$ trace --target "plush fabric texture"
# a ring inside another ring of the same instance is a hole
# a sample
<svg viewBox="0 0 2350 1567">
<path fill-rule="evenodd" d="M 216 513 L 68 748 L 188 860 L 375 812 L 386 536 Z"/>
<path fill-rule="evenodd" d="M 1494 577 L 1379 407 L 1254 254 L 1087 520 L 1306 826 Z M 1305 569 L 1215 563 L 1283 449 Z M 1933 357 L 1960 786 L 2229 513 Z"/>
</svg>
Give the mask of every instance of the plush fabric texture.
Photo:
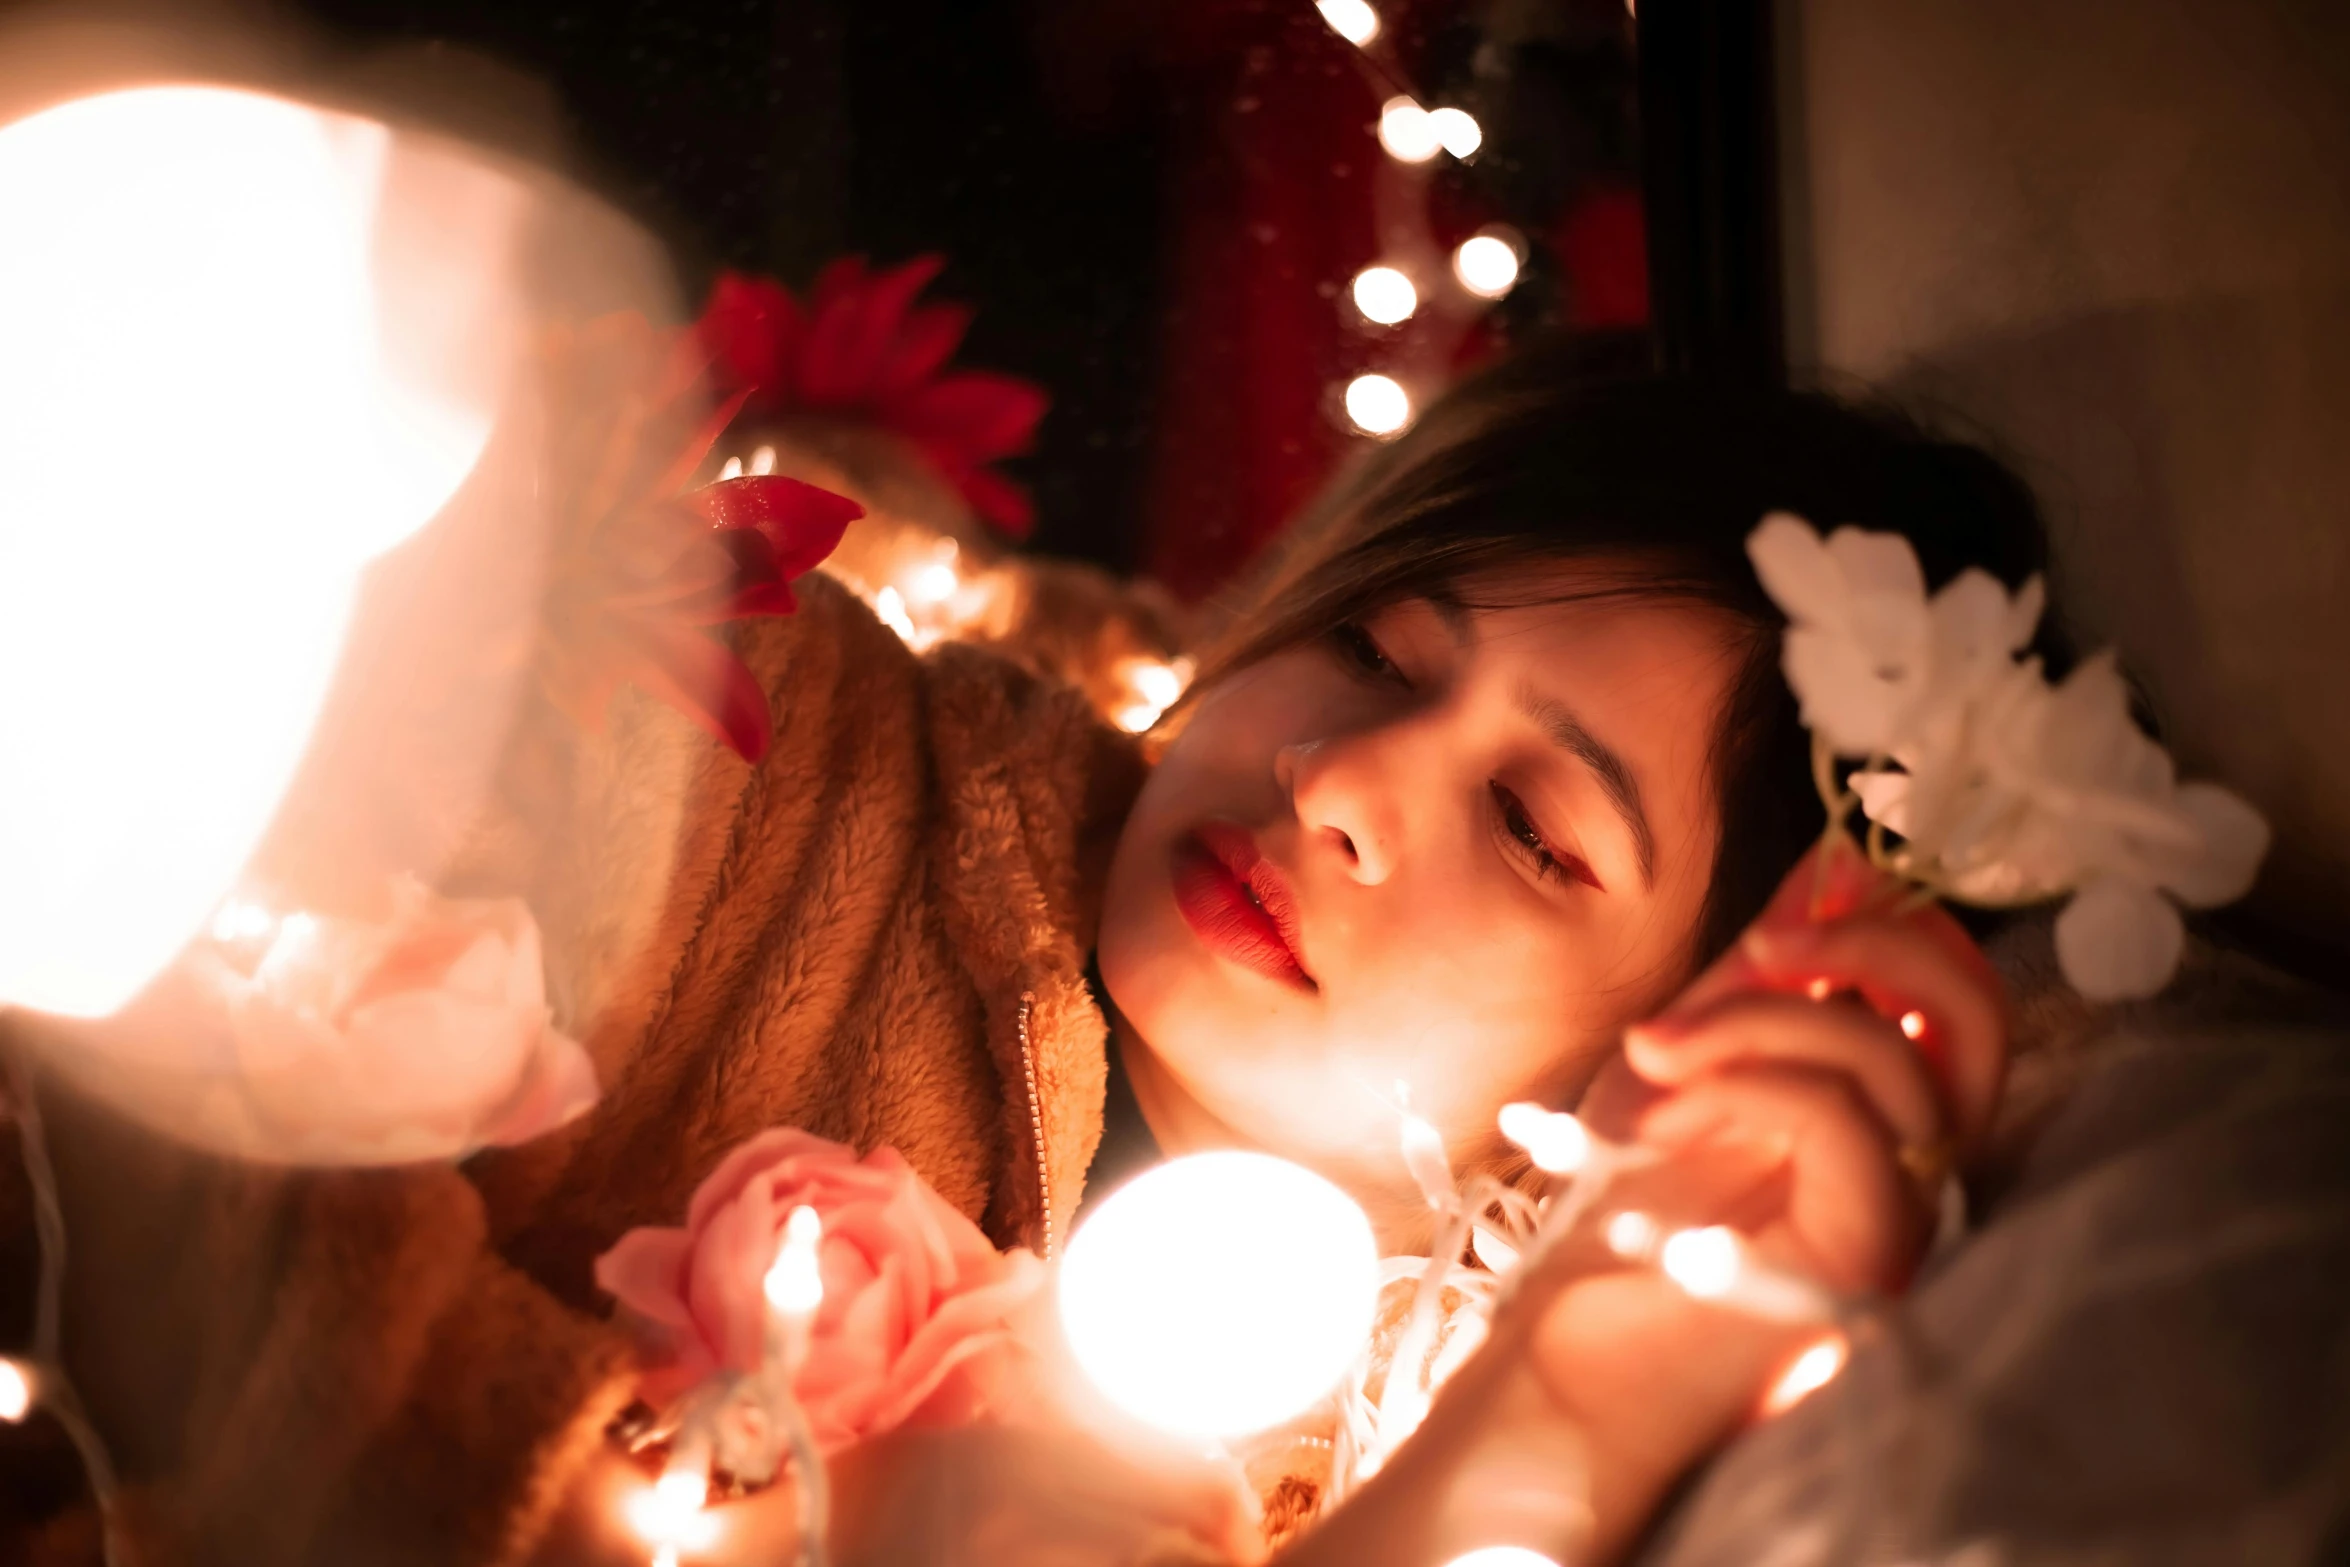
<svg viewBox="0 0 2350 1567">
<path fill-rule="evenodd" d="M 604 735 L 520 735 L 503 803 L 455 879 L 527 896 L 544 924 L 559 1022 L 588 1048 L 605 1091 L 594 1111 L 551 1137 L 467 1163 L 336 1174 L 259 1169 L 195 1156 L 57 1092 L 46 1112 L 72 1230 L 65 1342 L 83 1397 L 113 1446 L 141 1564 L 506 1563 L 528 1556 L 568 1483 L 634 1386 L 630 1343 L 590 1278 L 593 1259 L 634 1225 L 680 1222 L 696 1185 L 742 1139 L 787 1124 L 861 1149 L 889 1145 L 999 1244 L 1046 1248 L 1068 1225 L 1101 1127 L 1105 1026 L 1083 979 L 1107 857 L 1143 770 L 1130 741 L 1099 724 L 1080 698 L 973 649 L 947 645 L 919 662 L 836 583 L 808 577 L 797 616 L 736 626 L 737 645 L 771 696 L 776 742 L 751 770 L 680 718 L 624 692 Z M 0 1478 L 0 1559 L 94 1560 L 88 1513 L 42 1519 L 43 1500 Z M 0 1445 L 0 1471 L 55 1485 L 56 1459 L 33 1427 Z M 14 1157 L 0 1180 L 7 1260 L 29 1257 Z"/>
</svg>

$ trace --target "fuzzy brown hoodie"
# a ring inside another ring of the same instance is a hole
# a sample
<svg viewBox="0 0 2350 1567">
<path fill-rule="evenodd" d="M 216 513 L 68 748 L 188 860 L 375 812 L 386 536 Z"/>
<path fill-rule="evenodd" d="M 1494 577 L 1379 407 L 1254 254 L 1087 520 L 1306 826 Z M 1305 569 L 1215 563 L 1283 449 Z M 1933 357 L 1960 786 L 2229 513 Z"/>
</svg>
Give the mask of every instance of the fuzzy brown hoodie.
<svg viewBox="0 0 2350 1567">
<path fill-rule="evenodd" d="M 122 1514 L 139 1563 L 506 1563 L 525 1557 L 633 1386 L 630 1347 L 591 1280 L 592 1259 L 633 1225 L 678 1222 L 695 1185 L 733 1145 L 764 1128 L 793 1124 L 864 1149 L 889 1144 L 999 1243 L 1050 1250 L 1068 1223 L 1101 1130 L 1105 1027 L 1084 980 L 1103 872 L 1143 769 L 1131 742 L 1100 724 L 1080 698 L 977 650 L 948 644 L 919 661 L 836 583 L 807 578 L 797 616 L 736 627 L 736 645 L 770 694 L 776 738 L 763 764 L 748 768 L 666 711 L 624 695 L 608 734 L 540 767 L 539 804 L 507 829 L 505 881 L 526 891 L 545 928 L 558 1011 L 595 1058 L 604 1096 L 589 1116 L 536 1143 L 445 1166 L 334 1173 L 272 1170 L 199 1156 L 58 1092 L 46 1108 L 73 1243 L 64 1318 L 67 1361 L 123 1476 Z M 37 1523 L 39 1454 L 15 1439 L 14 1528 L 37 1559 L 87 1560 L 96 1545 L 87 1507 Z"/>
</svg>

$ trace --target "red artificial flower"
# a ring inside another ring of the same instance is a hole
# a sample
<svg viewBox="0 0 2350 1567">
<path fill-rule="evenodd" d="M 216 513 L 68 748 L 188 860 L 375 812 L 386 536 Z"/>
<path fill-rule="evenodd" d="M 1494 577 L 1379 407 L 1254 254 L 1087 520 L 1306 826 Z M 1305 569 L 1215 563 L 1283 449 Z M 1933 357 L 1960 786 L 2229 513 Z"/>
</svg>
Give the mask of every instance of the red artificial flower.
<svg viewBox="0 0 2350 1567">
<path fill-rule="evenodd" d="M 984 520 L 1017 539 L 1033 527 L 1033 505 L 1025 491 L 985 465 L 1027 451 L 1049 400 L 1037 385 L 1003 374 L 944 368 L 964 337 L 972 314 L 965 306 L 914 301 L 944 265 L 942 257 L 928 256 L 870 275 L 861 257 L 839 259 L 820 273 L 805 307 L 780 282 L 730 273 L 719 276 L 698 326 L 701 341 L 714 357 L 713 373 L 724 390 L 747 394 L 749 407 L 763 414 L 819 413 L 866 420 L 910 440 Z"/>
<path fill-rule="evenodd" d="M 641 317 L 617 314 L 554 333 L 545 344 L 553 447 L 546 488 L 554 519 L 543 669 L 549 695 L 580 723 L 599 728 L 614 690 L 631 683 L 684 711 L 748 761 L 761 760 L 772 737 L 767 695 L 738 656 L 708 630 L 734 619 L 790 613 L 796 607 L 789 583 L 828 556 L 861 506 L 801 481 L 773 476 L 739 478 L 690 489 L 688 483 L 744 400 L 742 392 L 711 406 L 706 358 L 691 333 L 658 331 Z"/>
</svg>

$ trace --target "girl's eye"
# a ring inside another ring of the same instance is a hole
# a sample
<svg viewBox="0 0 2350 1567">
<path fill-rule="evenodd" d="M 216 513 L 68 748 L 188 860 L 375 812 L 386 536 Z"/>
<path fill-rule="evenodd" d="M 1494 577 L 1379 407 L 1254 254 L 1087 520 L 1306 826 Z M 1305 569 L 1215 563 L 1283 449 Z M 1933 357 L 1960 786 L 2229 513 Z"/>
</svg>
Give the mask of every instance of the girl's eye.
<svg viewBox="0 0 2350 1567">
<path fill-rule="evenodd" d="M 1402 672 L 1386 654 L 1374 637 L 1359 622 L 1342 622 L 1331 631 L 1330 640 L 1343 659 L 1360 673 L 1373 679 L 1400 684 L 1405 682 Z"/>
<path fill-rule="evenodd" d="M 1489 785 L 1501 837 L 1509 851 L 1522 858 L 1540 881 L 1555 877 L 1570 878 L 1596 889 L 1602 886 L 1588 865 L 1577 856 L 1552 848 L 1519 797 L 1497 781 Z"/>
</svg>

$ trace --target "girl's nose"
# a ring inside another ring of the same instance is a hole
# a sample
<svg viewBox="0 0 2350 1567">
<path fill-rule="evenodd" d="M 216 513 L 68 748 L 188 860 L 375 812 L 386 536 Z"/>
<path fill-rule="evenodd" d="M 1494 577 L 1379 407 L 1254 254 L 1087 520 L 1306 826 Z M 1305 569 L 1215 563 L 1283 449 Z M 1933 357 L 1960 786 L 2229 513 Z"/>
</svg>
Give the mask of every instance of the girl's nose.
<svg viewBox="0 0 2350 1567">
<path fill-rule="evenodd" d="M 1337 853 L 1357 883 L 1377 886 L 1393 874 L 1399 845 L 1397 804 L 1392 783 L 1380 763 L 1378 748 L 1363 736 L 1336 740 L 1307 741 L 1284 747 L 1275 755 L 1275 771 L 1310 844 Z"/>
</svg>

